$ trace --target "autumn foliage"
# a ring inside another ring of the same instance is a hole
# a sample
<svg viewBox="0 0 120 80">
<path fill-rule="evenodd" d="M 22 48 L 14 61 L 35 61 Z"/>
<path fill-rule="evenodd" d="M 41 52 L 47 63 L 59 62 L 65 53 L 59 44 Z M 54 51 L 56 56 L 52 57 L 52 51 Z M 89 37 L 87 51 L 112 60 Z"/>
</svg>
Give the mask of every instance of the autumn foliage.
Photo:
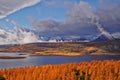
<svg viewBox="0 0 120 80">
<path fill-rule="evenodd" d="M 94 61 L 90 62 L 74 63 L 65 64 L 51 65 L 41 66 L 37 66 L 22 68 L 1 70 L 0 72 L 2 73 L 3 77 L 7 78 L 5 79 L 8 80 L 120 80 L 120 60 L 116 61 L 108 60 L 104 60 L 106 61 Z"/>
</svg>

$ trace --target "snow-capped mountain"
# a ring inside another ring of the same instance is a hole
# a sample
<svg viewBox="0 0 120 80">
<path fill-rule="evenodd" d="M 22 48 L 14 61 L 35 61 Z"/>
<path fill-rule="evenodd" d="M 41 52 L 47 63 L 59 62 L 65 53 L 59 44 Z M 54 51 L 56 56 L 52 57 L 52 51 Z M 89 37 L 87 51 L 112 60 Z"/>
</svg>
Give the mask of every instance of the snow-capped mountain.
<svg viewBox="0 0 120 80">
<path fill-rule="evenodd" d="M 96 41 L 94 42 L 98 41 L 96 42 L 100 41 L 104 41 L 109 40 L 109 38 L 103 35 L 101 35 L 99 36 L 92 41 Z"/>
</svg>

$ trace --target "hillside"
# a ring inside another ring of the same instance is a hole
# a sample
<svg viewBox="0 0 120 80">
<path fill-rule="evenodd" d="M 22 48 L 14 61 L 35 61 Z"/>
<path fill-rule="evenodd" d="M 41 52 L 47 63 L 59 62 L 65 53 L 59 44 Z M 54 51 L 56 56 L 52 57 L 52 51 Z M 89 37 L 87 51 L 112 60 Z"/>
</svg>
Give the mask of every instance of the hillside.
<svg viewBox="0 0 120 80">
<path fill-rule="evenodd" d="M 19 45 L 15 46 L 11 46 L 4 48 L 0 48 L 0 52 L 27 52 L 34 53 L 42 55 L 91 55 L 89 54 L 96 55 L 104 54 L 109 55 L 114 54 L 119 55 L 120 51 L 120 40 L 108 40 L 110 41 L 98 42 L 63 42 L 47 43 L 34 43 Z"/>
<path fill-rule="evenodd" d="M 105 61 L 96 61 L 88 62 L 76 63 L 62 64 L 54 65 L 38 66 L 22 68 L 16 68 L 10 69 L 0 70 L 2 78 L 3 77 L 7 79 L 5 80 L 120 80 L 120 60 L 118 61 L 107 60 Z"/>
</svg>

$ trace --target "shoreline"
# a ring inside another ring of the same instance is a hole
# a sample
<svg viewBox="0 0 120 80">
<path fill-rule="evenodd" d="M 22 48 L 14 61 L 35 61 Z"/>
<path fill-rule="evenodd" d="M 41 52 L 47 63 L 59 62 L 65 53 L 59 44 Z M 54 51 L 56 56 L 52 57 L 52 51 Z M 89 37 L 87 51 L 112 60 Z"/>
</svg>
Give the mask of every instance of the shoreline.
<svg viewBox="0 0 120 80">
<path fill-rule="evenodd" d="M 30 54 L 30 56 L 81 56 L 94 55 L 120 55 L 119 53 L 107 53 L 109 52 L 104 53 L 106 52 L 102 53 L 104 52 L 98 53 L 89 53 L 91 54 L 77 52 L 70 52 L 72 53 L 68 52 L 70 53 L 58 52 L 59 53 L 55 52 L 57 53 L 52 52 L 54 53 L 50 52 L 51 53 L 37 52 L 32 53 L 30 52 L 16 52 L 12 51 L 14 52 L 10 51 L 11 52 L 6 51 L 2 53 L 20 53 L 18 54 L 20 55 L 27 55 L 24 53 Z M 4 56 L 0 57 L 0 59 L 3 58 L 4 58 L 8 59 L 6 58 L 10 59 L 8 58 L 13 59 L 11 58 L 16 59 L 19 58 L 17 59 L 23 58 L 27 58 L 25 57 L 15 57 L 7 56 Z M 1 53 L 3 52 L 0 52 Z"/>
<path fill-rule="evenodd" d="M 54 65 L 52 66 L 57 65 L 70 64 L 75 62 L 71 62 L 69 63 L 65 63 L 55 64 L 51 64 L 39 65 L 33 65 L 27 66 L 17 67 L 13 67 L 0 69 L 0 70 L 4 70 L 15 69 L 21 68 L 21 69 L 33 67 L 40 67 L 50 65 Z M 94 61 L 100 62 L 109 61 L 120 61 L 120 60 L 102 60 L 104 61 L 98 60 L 93 60 L 87 63 L 90 63 Z M 82 62 L 76 62 L 79 63 L 83 63 L 88 61 L 84 61 Z"/>
<path fill-rule="evenodd" d="M 48 54 L 41 54 L 35 53 L 31 56 L 84 56 L 91 55 L 95 56 L 108 55 L 120 55 L 120 54 L 112 53 L 100 53 L 88 54 L 84 54 L 77 53 L 73 54 L 71 53 L 63 54 L 65 53 L 60 53 L 56 54 L 58 53 Z"/>
</svg>

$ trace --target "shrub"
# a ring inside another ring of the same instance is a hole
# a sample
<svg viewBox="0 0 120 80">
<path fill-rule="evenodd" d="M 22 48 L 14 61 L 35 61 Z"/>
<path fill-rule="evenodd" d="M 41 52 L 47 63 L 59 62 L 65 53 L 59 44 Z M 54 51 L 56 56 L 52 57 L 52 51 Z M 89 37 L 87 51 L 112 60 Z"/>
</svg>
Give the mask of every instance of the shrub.
<svg viewBox="0 0 120 80">
<path fill-rule="evenodd" d="M 0 76 L 0 80 L 7 80 L 2 76 Z"/>
</svg>

